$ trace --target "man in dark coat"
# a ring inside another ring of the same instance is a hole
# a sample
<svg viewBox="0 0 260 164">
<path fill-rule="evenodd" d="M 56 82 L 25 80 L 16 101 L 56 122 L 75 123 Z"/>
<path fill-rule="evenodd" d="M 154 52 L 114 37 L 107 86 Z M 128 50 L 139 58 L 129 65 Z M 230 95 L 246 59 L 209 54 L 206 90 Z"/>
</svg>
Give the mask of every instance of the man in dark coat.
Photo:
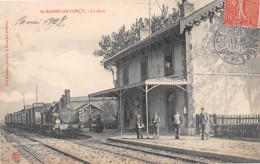
<svg viewBox="0 0 260 164">
<path fill-rule="evenodd" d="M 205 111 L 204 113 L 205 108 L 203 106 L 201 109 L 200 118 L 200 122 L 202 130 L 202 136 L 201 140 L 203 140 L 206 138 L 203 136 L 207 135 L 206 136 L 207 141 L 209 138 L 208 126 L 209 122 L 209 116 Z"/>
<path fill-rule="evenodd" d="M 143 139 L 142 129 L 144 125 L 141 117 L 139 113 L 138 112 L 136 119 L 136 127 L 137 139 L 140 139 L 140 137 Z"/>
<path fill-rule="evenodd" d="M 154 135 L 153 138 L 156 139 L 156 138 L 159 139 L 159 125 L 160 119 L 155 111 L 152 121 L 153 125 L 153 131 Z"/>
<path fill-rule="evenodd" d="M 182 122 L 182 120 L 180 115 L 177 110 L 176 112 L 175 110 L 175 113 L 173 117 L 173 122 L 175 130 L 175 139 L 180 139 L 180 125 Z"/>
<path fill-rule="evenodd" d="M 100 114 L 98 114 L 97 117 L 96 121 L 97 123 L 97 132 L 99 133 L 103 133 L 103 128 L 104 130 L 102 123 Z"/>
</svg>

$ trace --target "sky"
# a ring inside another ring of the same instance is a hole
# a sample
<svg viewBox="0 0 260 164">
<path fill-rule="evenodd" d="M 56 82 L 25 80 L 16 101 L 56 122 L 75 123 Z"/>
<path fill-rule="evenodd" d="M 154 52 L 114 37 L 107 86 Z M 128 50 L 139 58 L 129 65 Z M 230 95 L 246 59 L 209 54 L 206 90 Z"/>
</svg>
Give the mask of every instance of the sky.
<svg viewBox="0 0 260 164">
<path fill-rule="evenodd" d="M 86 96 L 89 94 L 107 89 L 113 88 L 112 74 L 104 70 L 100 63 L 101 59 L 92 55 L 93 51 L 99 47 L 98 43 L 102 35 L 106 35 L 116 31 L 124 24 L 129 28 L 131 24 L 135 22 L 136 18 L 143 17 L 148 17 L 148 0 L 129 0 L 125 1 L 119 0 L 56 0 L 53 1 L 47 0 L 38 1 L 29 0 L 25 1 L 0 1 L 0 87 L 0 120 L 3 119 L 5 114 L 20 111 L 23 107 L 23 96 L 25 101 L 25 105 L 30 105 L 36 101 L 36 84 L 37 82 L 38 102 L 51 102 L 59 100 L 65 89 L 70 89 L 71 97 Z M 87 13 L 41 13 L 41 11 L 52 10 L 60 10 L 65 10 L 84 9 Z M 157 0 L 160 6 L 166 4 L 171 8 L 176 6 L 176 2 L 181 2 L 181 0 Z M 189 2 L 194 3 L 196 10 L 212 1 L 210 0 L 189 0 Z M 156 0 L 151 0 L 152 8 L 152 15 L 161 13 Z M 58 23 L 50 25 L 47 20 L 61 19 L 65 17 L 67 18 L 57 26 Z M 21 24 L 23 17 L 25 17 L 25 21 L 39 22 L 41 24 Z M 6 46 L 6 34 L 8 37 L 8 48 Z M 91 12 L 91 11 L 103 10 L 103 12 Z M 8 66 L 5 62 L 8 55 Z M 6 76 L 7 73 L 6 68 L 8 68 L 8 79 Z M 6 56 L 6 48 L 9 54 Z"/>
</svg>

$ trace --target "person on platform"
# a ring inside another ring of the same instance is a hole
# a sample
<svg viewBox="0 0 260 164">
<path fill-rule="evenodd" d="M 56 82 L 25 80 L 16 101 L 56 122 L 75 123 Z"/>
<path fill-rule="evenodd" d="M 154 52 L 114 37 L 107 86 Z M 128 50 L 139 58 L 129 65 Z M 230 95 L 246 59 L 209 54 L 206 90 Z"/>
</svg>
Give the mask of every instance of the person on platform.
<svg viewBox="0 0 260 164">
<path fill-rule="evenodd" d="M 201 140 L 204 140 L 205 138 L 205 134 L 206 136 L 206 140 L 210 139 L 209 138 L 208 126 L 209 122 L 209 115 L 204 111 L 205 109 L 203 106 L 201 109 L 200 118 L 200 122 L 202 130 L 202 136 Z"/>
<path fill-rule="evenodd" d="M 177 110 L 176 112 L 175 110 L 175 113 L 173 117 L 173 123 L 175 130 L 175 139 L 180 139 L 180 125 L 182 122 L 182 120 L 180 115 Z"/>
<path fill-rule="evenodd" d="M 142 129 L 144 126 L 142 118 L 139 113 L 137 113 L 136 122 L 136 127 L 137 139 L 141 139 L 139 138 L 143 139 Z"/>
<path fill-rule="evenodd" d="M 98 114 L 96 119 L 97 125 L 97 132 L 99 133 L 103 133 L 103 128 L 104 130 L 102 123 L 100 114 Z"/>
<path fill-rule="evenodd" d="M 89 131 L 92 131 L 92 125 L 93 121 L 92 116 L 90 116 L 89 121 Z"/>
<path fill-rule="evenodd" d="M 155 111 L 153 118 L 152 117 L 153 131 L 154 134 L 153 137 L 155 140 L 156 138 L 159 139 L 159 126 L 160 118 Z"/>
</svg>

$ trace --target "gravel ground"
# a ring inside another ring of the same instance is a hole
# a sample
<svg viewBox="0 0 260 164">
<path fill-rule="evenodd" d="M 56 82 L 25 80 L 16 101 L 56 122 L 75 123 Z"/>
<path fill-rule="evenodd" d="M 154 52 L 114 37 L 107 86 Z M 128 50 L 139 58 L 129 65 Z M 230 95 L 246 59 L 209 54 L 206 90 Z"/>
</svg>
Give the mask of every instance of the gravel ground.
<svg viewBox="0 0 260 164">
<path fill-rule="evenodd" d="M 31 153 L 38 158 L 44 163 L 56 163 L 54 164 L 60 163 L 64 164 L 68 163 L 74 163 L 76 164 L 81 162 L 76 161 L 73 159 L 64 155 L 45 146 L 37 142 L 34 142 L 30 140 L 27 138 L 22 137 L 18 135 L 18 136 L 12 133 L 9 133 L 5 132 L 3 136 L 4 136 L 11 145 L 18 150 L 23 157 L 27 159 L 28 163 L 41 163 L 30 154 L 23 149 L 22 149 L 21 145 L 27 149 Z"/>
<path fill-rule="evenodd" d="M 58 149 L 68 153 L 68 154 L 72 154 L 72 155 L 85 160 L 89 162 L 90 163 L 146 163 L 139 160 L 132 158 L 124 156 L 122 156 L 118 154 L 111 153 L 106 151 L 102 151 L 94 148 L 84 146 L 76 144 L 70 141 L 60 140 L 56 139 L 58 140 L 51 140 L 53 141 L 45 140 L 41 140 L 41 142 L 42 142 Z"/>
<path fill-rule="evenodd" d="M 1 159 L 0 163 L 3 164 L 12 164 L 14 163 L 11 157 L 12 157 L 12 154 L 17 152 L 17 150 L 9 143 L 7 141 L 2 135 L 1 137 Z M 25 157 L 21 156 L 21 158 L 19 162 L 21 164 L 25 164 L 29 163 Z"/>
<path fill-rule="evenodd" d="M 175 153 L 167 151 L 156 149 L 144 147 L 127 144 L 119 143 L 112 142 L 106 141 L 101 143 L 112 145 L 110 146 L 117 147 L 125 147 L 126 149 L 137 149 L 150 152 L 156 153 L 168 156 L 176 157 L 179 160 L 177 161 L 182 161 L 186 163 L 188 163 L 190 162 L 186 160 L 189 160 L 199 161 L 199 163 L 220 163 L 224 162 L 220 160 L 210 159 L 210 160 L 203 157 L 194 156 L 190 156 L 183 154 Z M 128 151 L 130 150 L 126 150 Z M 185 160 L 183 160 L 184 158 Z"/>
<path fill-rule="evenodd" d="M 87 161 L 90 163 L 185 163 L 177 159 L 172 159 L 153 155 L 140 152 L 112 146 L 106 145 L 96 142 L 96 140 L 92 140 L 87 137 L 82 136 L 77 139 L 58 139 L 52 138 L 32 133 L 34 134 L 30 134 L 30 137 L 40 142 L 33 142 L 36 143 L 43 142 L 43 143 L 56 148 L 67 153 Z M 49 154 L 41 154 L 47 156 L 48 160 L 56 160 L 49 152 L 45 152 Z M 38 150 L 31 144 L 33 146 L 27 147 L 34 151 Z M 78 142 L 81 144 L 87 144 L 85 145 L 80 145 L 73 142 Z M 27 132 L 18 131 L 21 133 L 25 133 Z M 36 146 L 40 149 L 43 148 Z M 32 142 L 31 140 L 27 142 Z"/>
<path fill-rule="evenodd" d="M 28 139 L 22 137 L 15 139 L 16 135 L 12 134 L 8 137 L 11 141 L 16 140 L 26 146 L 30 150 L 39 154 L 43 158 L 46 163 L 73 163 L 70 158 L 44 146 L 40 143 L 43 143 L 55 148 L 63 152 L 65 152 L 90 163 L 188 163 L 191 161 L 181 160 L 184 158 L 190 160 L 200 161 L 200 163 L 218 163 L 221 161 L 208 160 L 204 158 L 196 157 L 168 152 L 166 151 L 152 149 L 138 146 L 123 144 L 116 143 L 112 143 L 105 141 L 104 137 L 96 138 L 98 137 L 91 138 L 84 136 L 80 136 L 76 139 L 60 139 L 52 138 L 34 133 L 30 133 L 16 129 L 15 131 L 22 134 L 34 139 L 39 142 L 34 142 Z M 150 154 L 149 152 L 154 152 L 166 155 L 174 156 L 177 158 L 170 158 L 159 155 Z M 139 150 L 148 151 L 147 153 L 139 151 Z M 107 145 L 109 144 L 115 144 L 113 145 Z"/>
<path fill-rule="evenodd" d="M 82 145 L 83 145 L 106 152 L 108 152 L 112 155 L 115 154 L 119 154 L 122 156 L 124 156 L 140 160 L 144 162 L 153 163 L 188 163 L 178 159 L 173 159 L 156 155 L 151 154 L 147 153 L 144 153 L 140 151 L 132 150 L 125 148 L 117 147 L 96 142 L 77 141 L 72 141 Z M 147 148 L 140 147 L 138 149 L 144 150 Z"/>
</svg>

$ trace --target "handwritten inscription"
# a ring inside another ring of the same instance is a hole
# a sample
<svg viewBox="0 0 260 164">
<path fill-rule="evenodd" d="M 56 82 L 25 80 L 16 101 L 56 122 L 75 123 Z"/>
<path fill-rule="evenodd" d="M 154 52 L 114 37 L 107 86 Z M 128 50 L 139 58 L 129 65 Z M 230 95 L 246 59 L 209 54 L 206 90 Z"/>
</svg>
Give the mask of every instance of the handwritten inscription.
<svg viewBox="0 0 260 164">
<path fill-rule="evenodd" d="M 57 18 L 51 17 L 47 19 L 43 20 L 44 19 L 36 20 L 29 20 L 28 16 L 24 16 L 17 20 L 15 24 L 15 25 L 34 24 L 52 25 L 60 26 L 64 26 L 64 21 L 68 18 L 66 15 L 61 18 Z"/>
<path fill-rule="evenodd" d="M 64 13 L 73 14 L 82 14 L 97 13 L 104 13 L 107 11 L 104 9 L 52 9 L 50 10 L 40 10 L 40 13 L 47 13 L 45 14 L 54 13 L 62 13 L 66 14 Z"/>
<path fill-rule="evenodd" d="M 223 27 L 218 30 L 215 35 L 214 42 L 214 46 L 216 51 L 221 58 L 225 61 L 229 63 L 238 65 L 246 63 L 244 62 L 257 56 L 258 48 L 259 34 L 257 29 L 248 29 L 236 27 Z"/>
</svg>

